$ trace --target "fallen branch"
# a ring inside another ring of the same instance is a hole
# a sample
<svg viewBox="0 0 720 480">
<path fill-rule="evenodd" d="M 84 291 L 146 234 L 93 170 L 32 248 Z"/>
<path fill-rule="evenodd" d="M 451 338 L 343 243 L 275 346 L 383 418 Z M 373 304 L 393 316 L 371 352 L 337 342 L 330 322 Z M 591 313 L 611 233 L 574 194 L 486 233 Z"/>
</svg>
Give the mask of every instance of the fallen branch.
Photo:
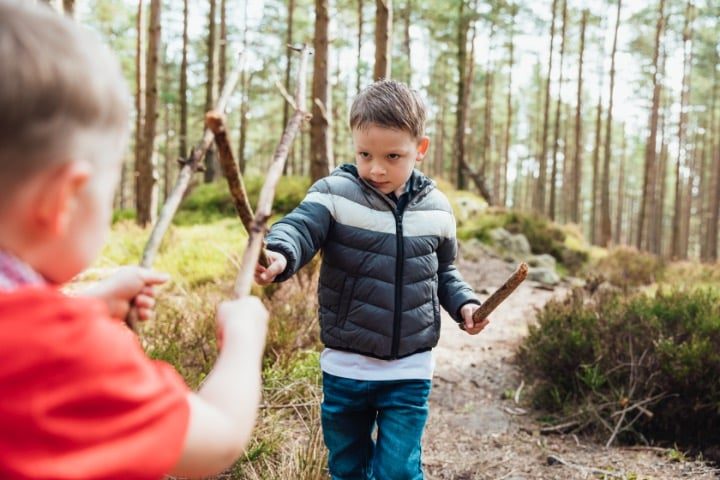
<svg viewBox="0 0 720 480">
<path fill-rule="evenodd" d="M 515 271 L 508 279 L 505 283 L 487 298 L 473 314 L 473 319 L 476 324 L 480 323 L 487 318 L 489 314 L 493 311 L 526 279 L 528 272 L 528 265 L 522 262 Z M 464 323 L 459 325 L 464 329 Z"/>
<path fill-rule="evenodd" d="M 303 120 L 309 118 L 306 109 L 305 92 L 307 59 L 309 52 L 308 46 L 303 45 L 299 50 L 301 55 L 297 78 L 297 85 L 295 99 L 296 109 L 286 126 L 280 141 L 276 149 L 259 197 L 257 209 L 250 229 L 248 245 L 244 253 L 240 269 L 235 286 L 235 293 L 239 298 L 248 295 L 252 284 L 255 269 L 263 244 L 267 221 L 271 214 L 276 185 L 281 177 L 291 144 Z"/>
<path fill-rule="evenodd" d="M 254 214 L 248 198 L 243 178 L 235 161 L 229 141 L 227 132 L 225 115 L 221 112 L 216 110 L 212 110 L 206 114 L 205 121 L 208 128 L 213 132 L 218 153 L 219 162 L 227 182 L 237 212 L 245 229 L 249 234 L 254 216 Z M 266 267 L 270 264 L 266 254 L 263 249 L 260 253 L 259 263 Z"/>
</svg>

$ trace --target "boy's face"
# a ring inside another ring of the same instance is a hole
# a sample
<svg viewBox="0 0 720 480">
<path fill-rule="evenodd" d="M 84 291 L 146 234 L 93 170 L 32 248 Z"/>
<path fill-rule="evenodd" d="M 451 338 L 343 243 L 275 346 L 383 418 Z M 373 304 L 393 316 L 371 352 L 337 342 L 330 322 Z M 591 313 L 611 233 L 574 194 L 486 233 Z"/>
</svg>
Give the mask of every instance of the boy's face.
<svg viewBox="0 0 720 480">
<path fill-rule="evenodd" d="M 402 194 L 406 183 L 411 175 L 416 163 L 422 160 L 429 146 L 429 137 L 416 138 L 408 132 L 372 124 L 365 128 L 355 128 L 352 132 L 357 167 L 360 177 L 385 194 L 395 192 L 398 196 Z"/>
</svg>

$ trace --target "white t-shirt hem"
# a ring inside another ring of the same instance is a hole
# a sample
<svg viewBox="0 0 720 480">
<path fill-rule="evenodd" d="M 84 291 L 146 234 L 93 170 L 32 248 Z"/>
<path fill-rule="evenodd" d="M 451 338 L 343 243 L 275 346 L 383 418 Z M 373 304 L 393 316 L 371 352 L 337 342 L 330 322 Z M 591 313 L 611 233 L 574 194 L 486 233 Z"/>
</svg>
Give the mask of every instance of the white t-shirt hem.
<svg viewBox="0 0 720 480">
<path fill-rule="evenodd" d="M 321 353 L 320 362 L 322 371 L 335 376 L 363 381 L 414 380 L 432 380 L 435 363 L 434 355 L 431 350 L 414 354 L 400 359 L 392 360 L 383 360 L 355 353 L 327 348 Z"/>
</svg>

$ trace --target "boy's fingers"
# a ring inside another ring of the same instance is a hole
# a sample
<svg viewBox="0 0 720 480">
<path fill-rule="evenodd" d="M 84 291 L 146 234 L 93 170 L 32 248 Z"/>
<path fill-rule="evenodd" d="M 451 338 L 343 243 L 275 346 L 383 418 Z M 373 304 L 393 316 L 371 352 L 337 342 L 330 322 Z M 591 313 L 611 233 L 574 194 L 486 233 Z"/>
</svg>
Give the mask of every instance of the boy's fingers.
<svg viewBox="0 0 720 480">
<path fill-rule="evenodd" d="M 154 298 L 143 294 L 141 294 L 135 297 L 134 305 L 138 308 L 143 308 L 152 309 L 156 303 Z"/>
<path fill-rule="evenodd" d="M 171 278 L 167 273 L 159 272 L 153 270 L 147 269 L 140 269 L 140 277 L 146 285 L 150 285 L 161 284 L 166 282 Z"/>
</svg>

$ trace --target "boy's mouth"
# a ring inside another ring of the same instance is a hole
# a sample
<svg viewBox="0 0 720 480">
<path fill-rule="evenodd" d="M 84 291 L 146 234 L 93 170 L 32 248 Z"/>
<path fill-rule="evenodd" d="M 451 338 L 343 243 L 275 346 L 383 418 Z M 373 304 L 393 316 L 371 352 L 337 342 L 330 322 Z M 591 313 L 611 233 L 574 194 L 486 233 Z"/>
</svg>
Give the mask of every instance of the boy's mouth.
<svg viewBox="0 0 720 480">
<path fill-rule="evenodd" d="M 378 189 L 383 187 L 389 185 L 389 182 L 378 182 L 370 180 L 368 180 L 368 184 L 369 182 L 373 187 L 378 188 Z"/>
</svg>

